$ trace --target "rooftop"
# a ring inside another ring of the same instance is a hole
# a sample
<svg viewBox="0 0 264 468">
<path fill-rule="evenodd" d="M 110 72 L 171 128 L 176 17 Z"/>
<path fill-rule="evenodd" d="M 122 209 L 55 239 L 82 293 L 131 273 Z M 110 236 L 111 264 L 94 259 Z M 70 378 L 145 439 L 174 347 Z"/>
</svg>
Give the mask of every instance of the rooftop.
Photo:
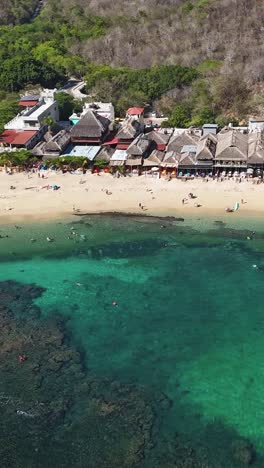
<svg viewBox="0 0 264 468">
<path fill-rule="evenodd" d="M 125 150 L 120 150 L 119 149 L 115 150 L 115 151 L 111 157 L 111 160 L 121 161 L 125 161 L 127 158 L 127 151 Z"/>
<path fill-rule="evenodd" d="M 140 107 L 132 107 L 127 110 L 126 114 L 131 116 L 134 115 L 143 115 L 144 112 L 144 108 Z"/>
<path fill-rule="evenodd" d="M 68 156 L 83 157 L 89 159 L 90 161 L 94 161 L 93 160 L 100 150 L 101 148 L 100 146 L 96 146 L 84 145 L 83 146 L 79 145 L 69 145 L 64 152 L 64 154 L 60 156 L 63 157 Z"/>
<path fill-rule="evenodd" d="M 27 130 L 23 131 L 11 130 L 5 130 L 0 136 L 0 143 L 6 143 L 14 146 L 19 145 L 24 145 L 35 135 L 36 135 L 37 131 Z"/>
</svg>

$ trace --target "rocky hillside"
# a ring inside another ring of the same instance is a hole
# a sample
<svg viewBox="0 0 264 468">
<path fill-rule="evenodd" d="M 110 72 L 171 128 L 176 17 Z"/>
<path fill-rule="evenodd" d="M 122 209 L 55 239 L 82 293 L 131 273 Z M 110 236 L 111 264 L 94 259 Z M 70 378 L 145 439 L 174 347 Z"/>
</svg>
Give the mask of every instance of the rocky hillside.
<svg viewBox="0 0 264 468">
<path fill-rule="evenodd" d="M 77 15 L 98 15 L 105 19 L 108 26 L 106 34 L 84 42 L 77 41 L 71 46 L 73 51 L 82 55 L 89 60 L 100 63 L 110 63 L 116 65 L 126 65 L 136 68 L 143 68 L 156 64 L 170 64 L 179 63 L 183 65 L 198 65 L 206 59 L 220 61 L 225 69 L 234 68 L 242 72 L 248 80 L 256 82 L 264 79 L 264 31 L 263 27 L 264 19 L 264 3 L 258 0 L 125 0 L 55 0 L 48 0 L 52 12 L 55 5 L 60 15 L 72 16 L 75 20 Z"/>
</svg>

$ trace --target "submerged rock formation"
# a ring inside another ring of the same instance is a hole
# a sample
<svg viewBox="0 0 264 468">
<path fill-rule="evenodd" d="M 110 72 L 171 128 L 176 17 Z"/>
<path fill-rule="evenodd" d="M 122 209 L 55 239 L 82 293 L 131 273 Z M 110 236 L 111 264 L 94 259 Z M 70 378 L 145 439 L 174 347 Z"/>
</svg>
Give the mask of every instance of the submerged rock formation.
<svg viewBox="0 0 264 468">
<path fill-rule="evenodd" d="M 111 467 L 133 467 L 143 458 L 146 450 L 151 447 L 151 433 L 154 420 L 153 411 L 143 391 L 135 388 L 106 380 L 98 380 L 83 368 L 81 361 L 80 354 L 67 343 L 62 324 L 59 319 L 47 320 L 41 317 L 40 310 L 32 301 L 44 291 L 36 286 L 19 285 L 13 282 L 0 283 L 0 311 L 1 333 L 0 356 L 0 406 L 1 410 L 0 433 L 0 452 L 1 466 L 10 467 L 48 467 L 52 459 L 54 467 Z"/>
</svg>

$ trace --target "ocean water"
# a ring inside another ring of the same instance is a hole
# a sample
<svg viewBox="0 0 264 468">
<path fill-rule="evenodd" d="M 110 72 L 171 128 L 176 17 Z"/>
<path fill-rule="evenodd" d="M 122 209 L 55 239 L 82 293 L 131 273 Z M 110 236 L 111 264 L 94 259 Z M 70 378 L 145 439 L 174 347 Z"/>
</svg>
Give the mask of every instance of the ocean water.
<svg viewBox="0 0 264 468">
<path fill-rule="evenodd" d="M 52 224 L 1 226 L 0 253 L 0 285 L 7 281 L 20 290 L 18 302 L 23 300 L 23 288 L 33 284 L 44 289 L 42 294 L 36 294 L 32 301 L 39 313 L 38 317 L 28 317 L 30 306 L 11 306 L 16 320 L 30 320 L 33 327 L 44 327 L 58 317 L 64 333 L 63 344 L 79 352 L 83 380 L 86 375 L 100 383 L 105 391 L 114 383 L 139 392 L 153 409 L 151 427 L 145 423 L 149 417 L 142 411 L 142 421 L 131 402 L 124 403 L 122 418 L 129 412 L 129 422 L 122 426 L 122 433 L 135 434 L 134 426 L 149 428 L 143 430 L 145 443 L 134 450 L 117 435 L 115 456 L 104 458 L 104 453 L 110 449 L 107 440 L 111 431 L 118 433 L 121 410 L 110 420 L 104 419 L 104 431 L 91 416 L 89 426 L 81 426 L 82 415 L 91 398 L 89 392 L 74 400 L 74 406 L 64 412 L 63 419 L 47 434 L 44 445 L 47 450 L 56 431 L 62 436 L 57 448 L 53 446 L 54 467 L 162 467 L 243 467 L 251 462 L 258 467 L 264 467 L 264 355 L 263 351 L 264 335 L 263 283 L 264 279 L 264 225 L 261 220 L 242 220 L 237 224 L 227 225 L 225 220 L 201 220 L 178 221 L 170 219 L 106 216 L 90 216 Z M 21 461 L 10 461 L 7 441 L 7 466 L 47 467 L 42 442 L 35 438 L 35 446 L 21 453 Z M 70 439 L 85 445 L 88 451 L 79 459 L 76 445 L 68 449 L 78 458 L 62 457 L 63 447 L 67 440 L 69 427 L 74 428 Z M 95 427 L 99 427 L 96 442 L 101 461 L 94 461 L 89 445 L 96 444 L 92 436 Z M 109 401 L 98 385 L 92 401 Z M 28 349 L 25 366 L 29 365 L 32 353 L 39 353 L 36 347 Z M 77 385 L 78 378 L 67 373 L 67 385 Z M 62 370 L 58 367 L 56 376 L 46 373 L 45 380 L 58 379 Z M 0 397 L 5 391 L 5 374 L 1 374 Z M 30 419 L 25 417 L 26 431 L 38 431 L 30 426 Z M 17 380 L 16 368 L 11 368 L 13 383 Z M 6 422 L 1 432 L 11 430 Z M 142 455 L 136 460 L 134 452 Z M 16 333 L 19 338 L 19 328 L 16 324 Z M 46 242 L 49 236 L 54 242 Z M 63 391 L 58 384 L 57 392 Z"/>
</svg>

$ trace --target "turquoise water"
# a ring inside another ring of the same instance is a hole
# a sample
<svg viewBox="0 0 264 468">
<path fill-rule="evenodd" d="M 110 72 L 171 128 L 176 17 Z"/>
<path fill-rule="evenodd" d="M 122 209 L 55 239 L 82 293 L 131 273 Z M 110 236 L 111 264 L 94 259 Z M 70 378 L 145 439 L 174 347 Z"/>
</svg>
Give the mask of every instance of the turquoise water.
<svg viewBox="0 0 264 468">
<path fill-rule="evenodd" d="M 1 232 L 9 237 L 0 240 L 0 283 L 10 279 L 23 285 L 35 284 L 46 290 L 32 300 L 42 314 L 36 320 L 43 325 L 54 317 L 62 317 L 66 343 L 80 352 L 84 371 L 102 381 L 117 382 L 121 385 L 132 385 L 144 392 L 148 402 L 155 401 L 155 422 L 152 430 L 153 446 L 140 461 L 107 461 L 96 466 L 162 466 L 166 467 L 185 466 L 173 464 L 180 458 L 186 461 L 189 456 L 179 445 L 195 450 L 196 464 L 186 466 L 235 467 L 244 466 L 248 448 L 233 449 L 237 441 L 253 445 L 257 454 L 253 465 L 264 466 L 264 408 L 263 404 L 264 370 L 263 340 L 264 336 L 263 293 L 264 267 L 264 227 L 260 221 L 254 224 L 255 233 L 250 232 L 253 225 L 240 222 L 237 228 L 207 220 L 184 222 L 169 220 L 117 217 L 86 217 L 79 221 L 37 226 L 2 227 Z M 81 407 L 86 403 L 83 396 L 75 405 L 75 412 L 66 413 L 68 420 L 81 418 Z M 82 460 L 80 464 L 64 461 L 54 466 L 93 466 L 91 460 Z M 105 450 L 105 435 L 99 434 L 97 441 L 101 452 Z M 46 236 L 53 238 L 55 242 L 47 243 Z M 21 309 L 20 315 L 27 314 L 27 310 Z M 38 466 L 47 466 L 38 459 Z M 204 457 L 207 465 L 198 460 Z M 86 445 L 91 438 L 87 433 Z"/>
</svg>

